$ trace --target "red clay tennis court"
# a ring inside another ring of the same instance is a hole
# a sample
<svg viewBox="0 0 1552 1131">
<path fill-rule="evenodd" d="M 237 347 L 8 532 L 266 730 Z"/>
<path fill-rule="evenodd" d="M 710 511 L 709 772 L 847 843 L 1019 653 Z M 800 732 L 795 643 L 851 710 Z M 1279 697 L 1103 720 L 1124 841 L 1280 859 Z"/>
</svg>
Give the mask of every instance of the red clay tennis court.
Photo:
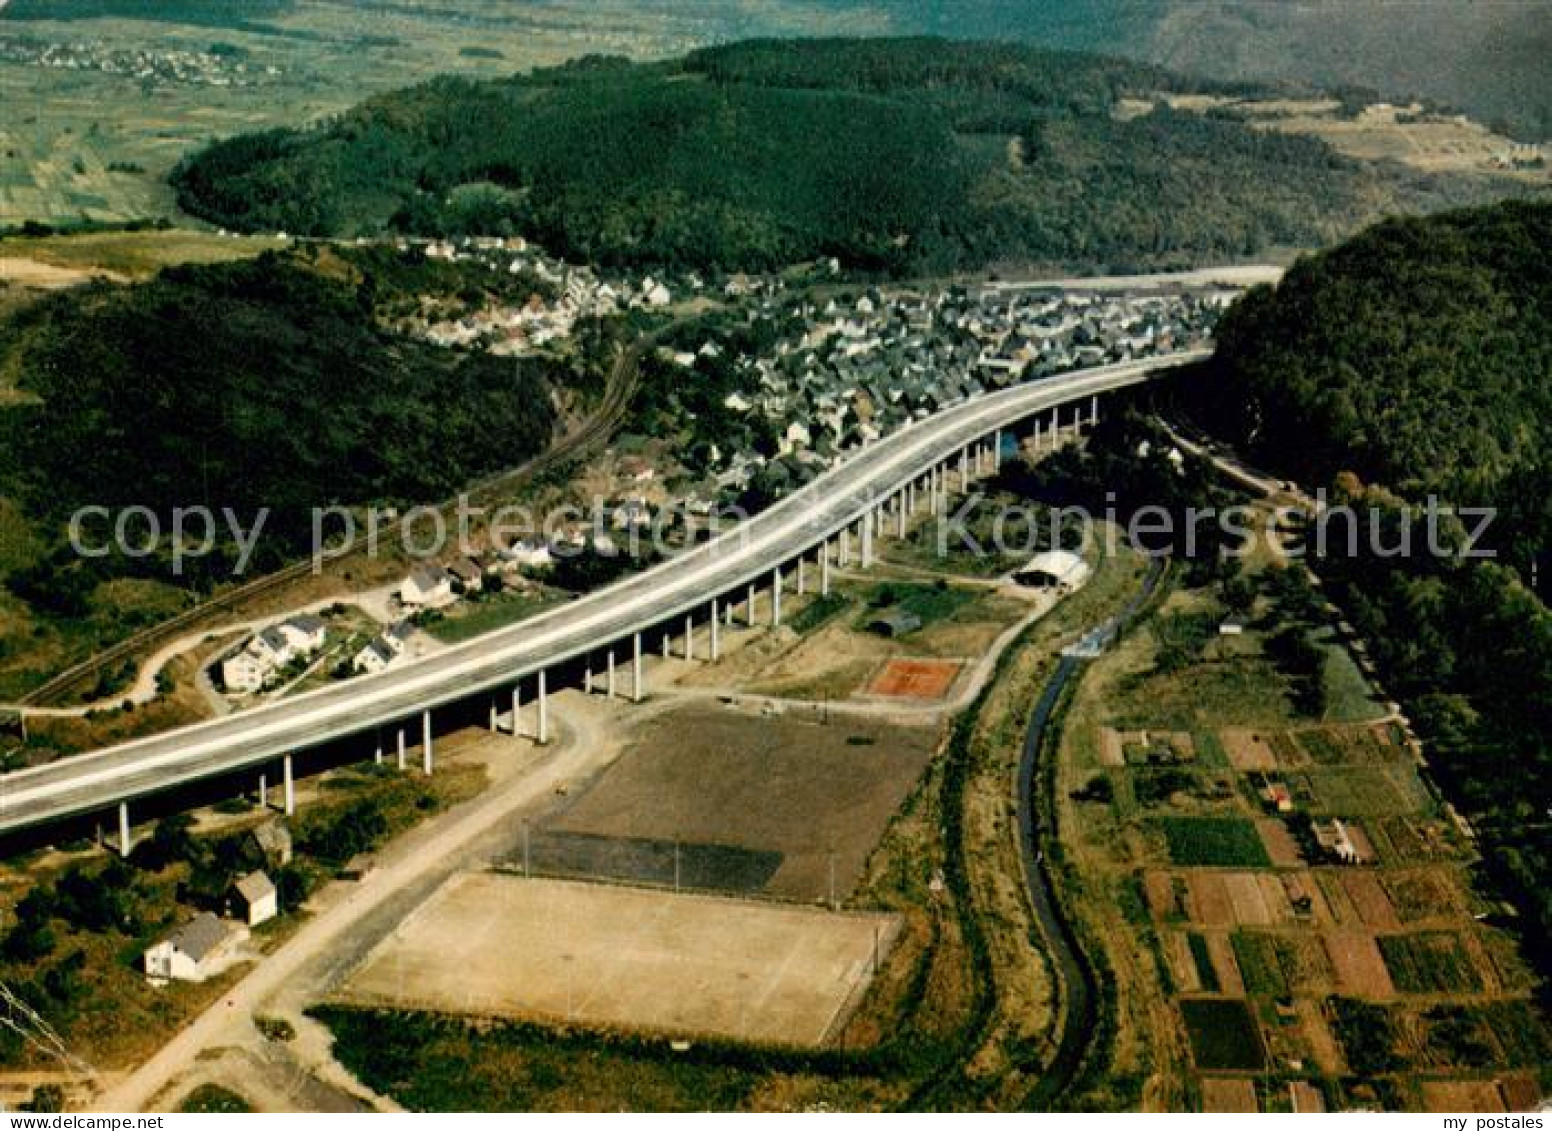
<svg viewBox="0 0 1552 1131">
<path fill-rule="evenodd" d="M 869 685 L 868 693 L 886 697 L 932 700 L 945 697 L 957 676 L 961 666 L 958 662 L 914 660 L 889 660 Z"/>
</svg>

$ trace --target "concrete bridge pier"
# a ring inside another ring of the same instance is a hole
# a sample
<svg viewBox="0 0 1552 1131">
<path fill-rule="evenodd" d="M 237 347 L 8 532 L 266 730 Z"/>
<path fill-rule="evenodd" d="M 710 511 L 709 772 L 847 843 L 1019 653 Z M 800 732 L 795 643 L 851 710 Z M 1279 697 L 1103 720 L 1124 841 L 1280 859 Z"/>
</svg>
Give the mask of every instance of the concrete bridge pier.
<svg viewBox="0 0 1552 1131">
<path fill-rule="evenodd" d="M 862 518 L 861 535 L 860 564 L 863 569 L 870 568 L 873 562 L 874 511 L 870 510 Z"/>
<path fill-rule="evenodd" d="M 128 857 L 131 850 L 131 829 L 129 817 L 128 801 L 119 803 L 118 810 L 119 836 L 119 849 L 121 857 Z"/>
<path fill-rule="evenodd" d="M 849 544 L 850 536 L 849 527 L 841 529 L 839 535 L 837 564 L 844 569 L 849 563 Z"/>
<path fill-rule="evenodd" d="M 779 627 L 781 623 L 781 610 L 782 585 L 783 583 L 781 566 L 773 568 L 772 584 L 771 627 Z"/>
<path fill-rule="evenodd" d="M 406 770 L 407 754 L 407 740 L 405 728 L 401 723 L 397 733 L 397 768 L 401 771 Z"/>
<path fill-rule="evenodd" d="M 645 690 L 643 678 L 644 669 L 643 665 L 642 642 L 641 633 L 637 632 L 633 636 L 633 653 L 632 692 L 634 701 L 639 703 L 645 698 Z"/>
<path fill-rule="evenodd" d="M 718 599 L 714 597 L 711 601 L 711 613 L 709 621 L 709 649 L 711 662 L 716 662 L 720 659 L 719 612 L 719 604 Z"/>
<path fill-rule="evenodd" d="M 294 815 L 295 811 L 295 792 L 293 758 L 292 754 L 288 753 L 283 756 L 283 792 L 284 812 L 287 817 Z"/>
<path fill-rule="evenodd" d="M 797 558 L 796 571 L 796 591 L 799 596 L 806 594 L 806 553 Z"/>
<path fill-rule="evenodd" d="M 614 699 L 616 695 L 616 663 L 614 647 L 611 645 L 606 654 L 606 674 L 605 691 L 607 699 Z"/>
<path fill-rule="evenodd" d="M 747 586 L 745 608 L 746 613 L 745 622 L 747 626 L 752 627 L 756 624 L 756 610 L 755 606 L 756 596 L 756 588 L 754 583 L 750 582 Z"/>
<path fill-rule="evenodd" d="M 547 690 L 547 673 L 541 670 L 538 675 L 537 704 L 538 715 L 537 738 L 538 743 L 542 745 L 547 744 L 549 740 Z"/>
<path fill-rule="evenodd" d="M 518 738 L 521 734 L 521 686 L 520 681 L 513 684 L 511 692 L 511 735 Z"/>
<path fill-rule="evenodd" d="M 694 623 L 692 614 L 686 614 L 684 630 L 684 646 L 683 653 L 685 661 L 694 661 Z"/>
<path fill-rule="evenodd" d="M 428 708 L 422 711 L 422 768 L 425 775 L 429 776 L 433 773 L 434 763 L 434 756 L 432 732 L 432 711 Z"/>
<path fill-rule="evenodd" d="M 820 566 L 820 595 L 827 598 L 830 594 L 831 584 L 831 564 L 829 543 L 827 539 L 821 545 L 819 560 Z"/>
</svg>

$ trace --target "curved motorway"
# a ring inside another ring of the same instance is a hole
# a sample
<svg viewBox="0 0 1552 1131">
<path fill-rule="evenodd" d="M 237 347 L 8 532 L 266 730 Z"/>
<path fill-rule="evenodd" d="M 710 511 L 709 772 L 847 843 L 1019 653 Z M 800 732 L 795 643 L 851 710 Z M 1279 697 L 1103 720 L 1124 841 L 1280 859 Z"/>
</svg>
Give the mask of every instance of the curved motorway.
<svg viewBox="0 0 1552 1131">
<path fill-rule="evenodd" d="M 194 781 L 265 765 L 291 753 L 409 719 L 425 710 L 512 685 L 515 681 L 587 655 L 704 607 L 711 599 L 760 580 L 862 518 L 894 492 L 993 433 L 1035 415 L 1148 380 L 1159 371 L 1206 358 L 1209 350 L 1199 349 L 1070 373 L 1007 389 L 957 405 L 862 449 L 810 484 L 719 537 L 567 605 L 422 660 L 218 720 L 201 723 L 0 777 L 0 834 L 94 811 Z"/>
</svg>

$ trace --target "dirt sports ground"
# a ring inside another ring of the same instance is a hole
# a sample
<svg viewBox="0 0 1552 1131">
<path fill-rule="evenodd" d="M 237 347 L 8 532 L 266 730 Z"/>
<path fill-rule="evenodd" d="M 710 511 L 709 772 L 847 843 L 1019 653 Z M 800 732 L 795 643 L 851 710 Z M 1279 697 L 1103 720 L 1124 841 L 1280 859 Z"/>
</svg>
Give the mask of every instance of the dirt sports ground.
<svg viewBox="0 0 1552 1131">
<path fill-rule="evenodd" d="M 875 953 L 885 955 L 900 925 L 893 916 L 842 914 L 810 908 L 488 873 L 457 874 L 373 951 L 345 983 L 340 999 L 354 1004 L 548 1020 L 818 1046 L 860 997 L 874 971 Z"/>
<path fill-rule="evenodd" d="M 854 886 L 870 854 L 932 756 L 939 738 L 937 727 L 897 726 L 881 720 L 793 713 L 765 716 L 719 705 L 695 704 L 671 710 L 645 723 L 630 749 L 601 777 L 534 833 L 530 848 L 535 873 L 582 878 L 601 878 L 672 886 L 676 854 L 682 886 L 771 896 L 808 902 L 829 900 L 833 862 L 836 898 L 844 899 Z M 509 861 L 521 865 L 520 849 Z"/>
<path fill-rule="evenodd" d="M 881 669 L 867 689 L 868 694 L 884 697 L 926 700 L 939 700 L 946 697 L 960 670 L 960 664 L 948 661 L 890 660 Z"/>
</svg>

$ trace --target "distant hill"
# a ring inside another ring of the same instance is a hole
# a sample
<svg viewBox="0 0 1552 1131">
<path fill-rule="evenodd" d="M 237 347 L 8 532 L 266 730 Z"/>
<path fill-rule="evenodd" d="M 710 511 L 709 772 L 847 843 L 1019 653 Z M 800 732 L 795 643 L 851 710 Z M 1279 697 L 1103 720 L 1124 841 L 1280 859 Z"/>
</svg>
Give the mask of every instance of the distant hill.
<svg viewBox="0 0 1552 1131">
<path fill-rule="evenodd" d="M 294 0 L 10 0 L 0 5 L 4 18 L 12 21 L 126 19 L 211 27 L 247 27 L 255 20 L 279 15 L 293 6 Z"/>
<path fill-rule="evenodd" d="M 1438 206 L 1437 181 L 1348 160 L 1312 138 L 1257 131 L 1237 122 L 1158 109 L 1125 121 L 1112 113 L 1122 96 L 1201 86 L 1150 66 L 1026 46 L 910 39 L 758 41 L 698 51 L 676 62 L 644 65 L 596 58 L 501 81 L 440 80 L 374 99 L 316 128 L 245 135 L 215 144 L 184 162 L 174 176 L 182 207 L 227 228 L 344 236 L 394 229 L 421 233 L 515 231 L 537 237 L 559 253 L 600 261 L 760 269 L 831 254 L 859 267 L 901 272 L 944 271 L 1006 261 L 1136 267 L 1255 255 L 1273 246 L 1322 244 L 1385 212 Z"/>
<path fill-rule="evenodd" d="M 1326 88 L 1364 88 L 1390 99 L 1416 97 L 1453 106 L 1526 140 L 1552 139 L 1552 6 L 1545 0 L 1428 0 L 1424 3 L 1375 3 L 1350 0 L 978 0 L 869 0 L 868 7 L 886 11 L 899 29 L 975 38 L 1017 38 L 1057 47 L 1100 52 L 1152 62 L 1183 72 L 1230 80 L 1291 81 Z M 832 8 L 848 7 L 846 0 L 834 0 Z"/>
</svg>

